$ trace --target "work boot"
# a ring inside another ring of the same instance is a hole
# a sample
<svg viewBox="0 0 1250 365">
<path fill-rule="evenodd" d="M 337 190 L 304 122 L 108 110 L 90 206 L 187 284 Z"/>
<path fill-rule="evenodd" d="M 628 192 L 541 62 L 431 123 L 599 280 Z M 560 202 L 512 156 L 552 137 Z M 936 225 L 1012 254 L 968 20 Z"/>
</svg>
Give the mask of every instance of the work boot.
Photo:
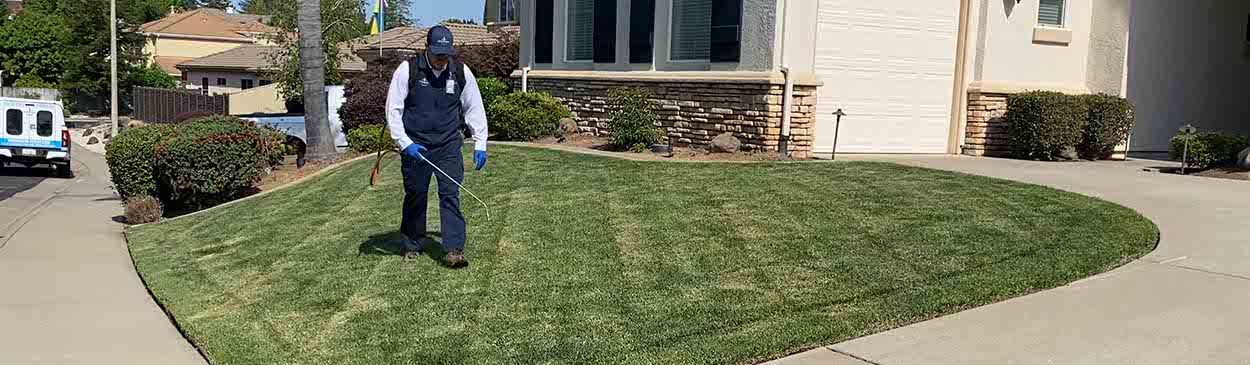
<svg viewBox="0 0 1250 365">
<path fill-rule="evenodd" d="M 449 251 L 444 258 L 444 260 L 448 266 L 455 268 L 463 267 L 468 265 L 468 262 L 465 258 L 461 250 L 455 249 Z"/>
<path fill-rule="evenodd" d="M 413 259 L 417 258 L 423 254 L 423 250 L 419 248 L 415 249 L 406 249 L 406 248 L 402 250 L 402 254 L 405 259 Z"/>
</svg>

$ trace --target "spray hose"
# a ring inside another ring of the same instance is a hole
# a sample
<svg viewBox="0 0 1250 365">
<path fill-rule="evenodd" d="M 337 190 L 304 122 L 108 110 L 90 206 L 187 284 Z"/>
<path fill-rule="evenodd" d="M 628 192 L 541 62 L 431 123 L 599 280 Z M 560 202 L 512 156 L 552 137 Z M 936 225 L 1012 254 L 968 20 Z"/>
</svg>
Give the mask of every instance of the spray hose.
<svg viewBox="0 0 1250 365">
<path fill-rule="evenodd" d="M 470 190 L 466 188 L 459 182 L 430 161 L 426 159 L 424 155 L 418 154 L 422 160 L 428 164 L 448 179 L 457 185 L 461 189 L 468 193 L 483 206 L 486 212 L 487 219 L 490 219 L 490 210 L 488 206 Z"/>
</svg>

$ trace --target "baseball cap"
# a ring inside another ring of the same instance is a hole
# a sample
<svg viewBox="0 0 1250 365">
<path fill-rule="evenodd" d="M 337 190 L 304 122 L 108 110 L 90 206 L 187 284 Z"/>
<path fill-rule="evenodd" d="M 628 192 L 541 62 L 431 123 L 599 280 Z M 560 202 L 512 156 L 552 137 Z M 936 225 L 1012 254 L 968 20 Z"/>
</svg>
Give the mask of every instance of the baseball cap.
<svg viewBox="0 0 1250 365">
<path fill-rule="evenodd" d="M 439 55 L 455 55 L 456 51 L 452 46 L 454 42 L 453 34 L 446 26 L 438 25 L 429 29 L 427 36 L 427 48 L 432 54 Z"/>
</svg>

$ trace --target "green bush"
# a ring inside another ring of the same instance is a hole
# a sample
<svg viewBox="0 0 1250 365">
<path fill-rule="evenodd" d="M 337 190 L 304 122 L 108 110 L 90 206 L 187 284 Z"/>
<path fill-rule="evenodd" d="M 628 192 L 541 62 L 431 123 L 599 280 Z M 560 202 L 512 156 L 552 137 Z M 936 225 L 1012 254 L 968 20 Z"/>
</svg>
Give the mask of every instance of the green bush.
<svg viewBox="0 0 1250 365">
<path fill-rule="evenodd" d="M 1053 92 L 1027 92 L 1011 95 L 1008 99 L 1008 109 L 1006 116 L 1013 155 L 1019 158 L 1029 159 L 1052 160 L 1059 156 L 1064 149 L 1076 147 L 1081 141 L 1083 131 L 1086 124 L 1087 112 L 1084 104 L 1079 97 Z"/>
<path fill-rule="evenodd" d="M 1126 141 L 1132 129 L 1134 122 L 1134 109 L 1130 102 L 1123 98 L 1116 96 L 1104 94 L 1080 95 L 1088 111 L 1087 124 L 1084 130 L 1081 142 L 1076 149 L 1082 158 L 1091 160 L 1108 159 L 1113 155 L 1115 147 Z"/>
<path fill-rule="evenodd" d="M 490 130 L 494 135 L 494 139 L 508 141 L 531 141 L 554 134 L 559 120 L 570 116 L 568 109 L 557 99 L 545 93 L 539 92 L 515 92 L 498 98 L 488 109 L 493 118 L 490 125 Z"/>
<path fill-rule="evenodd" d="M 148 195 L 153 196 L 157 195 L 157 188 L 154 176 L 156 150 L 159 144 L 174 135 L 174 129 L 172 125 L 157 124 L 136 128 L 127 129 L 121 132 L 110 141 L 106 153 L 106 159 L 114 187 L 124 200 L 136 196 Z"/>
<path fill-rule="evenodd" d="M 355 152 L 368 153 L 394 149 L 395 143 L 389 132 L 384 126 L 378 125 L 364 125 L 350 131 L 347 136 L 348 148 Z"/>
<path fill-rule="evenodd" d="M 628 148 L 635 151 L 644 150 L 659 141 L 662 134 L 655 124 L 656 118 L 651 99 L 651 94 L 641 89 L 614 89 L 609 92 L 610 103 L 614 108 L 610 113 L 611 119 L 609 123 L 613 143 L 619 147 Z"/>
<path fill-rule="evenodd" d="M 233 200 L 252 192 L 264 169 L 271 167 L 275 156 L 281 156 L 283 138 L 269 129 L 257 127 L 248 122 L 233 117 L 208 117 L 178 126 L 176 135 L 161 144 L 157 149 L 155 174 L 159 198 L 166 207 L 185 210 L 197 210 Z"/>
<path fill-rule="evenodd" d="M 483 103 L 489 110 L 489 106 L 493 104 L 498 98 L 511 93 L 512 91 L 510 85 L 498 79 L 489 77 L 485 77 L 483 78 L 478 78 L 477 83 Z"/>
<path fill-rule="evenodd" d="M 1187 164 L 1191 167 L 1197 169 L 1204 169 L 1230 166 L 1234 164 L 1239 153 L 1250 145 L 1250 140 L 1246 136 L 1242 136 L 1214 133 L 1200 133 L 1189 135 L 1179 135 L 1172 138 L 1170 142 L 1169 155 L 1172 160 L 1181 161 L 1184 157 L 1185 140 L 1189 140 L 1188 148 L 1188 159 Z"/>
</svg>

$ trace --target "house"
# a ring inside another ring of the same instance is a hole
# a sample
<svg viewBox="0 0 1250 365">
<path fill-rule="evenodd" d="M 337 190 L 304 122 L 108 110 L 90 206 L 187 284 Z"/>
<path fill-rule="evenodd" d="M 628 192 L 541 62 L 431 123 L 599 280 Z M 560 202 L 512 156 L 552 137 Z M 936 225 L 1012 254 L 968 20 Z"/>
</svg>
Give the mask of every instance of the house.
<svg viewBox="0 0 1250 365">
<path fill-rule="evenodd" d="M 269 18 L 265 16 L 234 13 L 233 9 L 226 11 L 210 8 L 202 8 L 194 10 L 172 13 L 164 18 L 144 24 L 138 29 L 147 39 L 144 50 L 150 61 L 158 65 L 169 74 L 177 77 L 181 76 L 177 64 L 229 50 L 245 45 L 270 45 L 263 36 L 274 29 L 264 24 Z"/>
<path fill-rule="evenodd" d="M 366 62 L 372 62 L 378 59 L 384 53 L 388 56 L 410 56 L 424 50 L 426 34 L 429 28 L 413 27 L 396 27 L 377 34 L 368 36 L 353 42 L 355 55 Z M 488 30 L 487 26 L 464 24 L 443 24 L 452 32 L 456 47 L 493 44 L 498 41 L 497 35 Z"/>
<path fill-rule="evenodd" d="M 492 31 L 505 27 L 514 27 L 520 25 L 520 18 L 517 12 L 517 4 L 518 0 L 486 0 L 485 3 L 483 19 L 486 26 Z"/>
<path fill-rule="evenodd" d="M 1160 0 L 916 0 L 865 1 L 837 0 L 795 1 L 771 0 L 539 0 L 519 2 L 518 15 L 522 19 L 521 66 L 533 69 L 524 74 L 528 88 L 560 96 L 576 114 L 582 131 L 603 134 L 607 129 L 606 88 L 641 87 L 657 95 L 659 121 L 673 145 L 706 145 L 717 133 L 732 132 L 747 148 L 770 151 L 785 150 L 799 156 L 831 152 L 836 129 L 838 152 L 1000 155 L 1007 152 L 1003 115 L 1008 95 L 1027 90 L 1050 90 L 1074 93 L 1104 93 L 1128 97 L 1137 107 L 1137 123 L 1127 147 L 1135 151 L 1163 151 L 1178 125 L 1189 123 L 1207 130 L 1250 131 L 1250 124 L 1242 119 L 1250 107 L 1240 89 L 1250 82 L 1250 31 L 1246 31 L 1250 2 L 1227 0 L 1184 2 Z M 838 109 L 848 114 L 839 124 L 833 113 Z"/>
<path fill-rule="evenodd" d="M 5 4 L 5 8 L 8 14 L 14 14 L 19 12 L 24 9 L 24 4 L 23 0 L 4 0 Z"/>
<path fill-rule="evenodd" d="M 183 78 L 184 88 L 197 89 L 209 94 L 229 94 L 253 88 L 269 85 L 272 81 L 268 79 L 266 72 L 274 70 L 266 54 L 275 51 L 275 46 L 245 45 L 181 63 L 176 66 Z M 365 63 L 345 48 L 341 53 L 346 57 L 340 65 L 340 71 L 347 77 L 365 71 Z"/>
</svg>

